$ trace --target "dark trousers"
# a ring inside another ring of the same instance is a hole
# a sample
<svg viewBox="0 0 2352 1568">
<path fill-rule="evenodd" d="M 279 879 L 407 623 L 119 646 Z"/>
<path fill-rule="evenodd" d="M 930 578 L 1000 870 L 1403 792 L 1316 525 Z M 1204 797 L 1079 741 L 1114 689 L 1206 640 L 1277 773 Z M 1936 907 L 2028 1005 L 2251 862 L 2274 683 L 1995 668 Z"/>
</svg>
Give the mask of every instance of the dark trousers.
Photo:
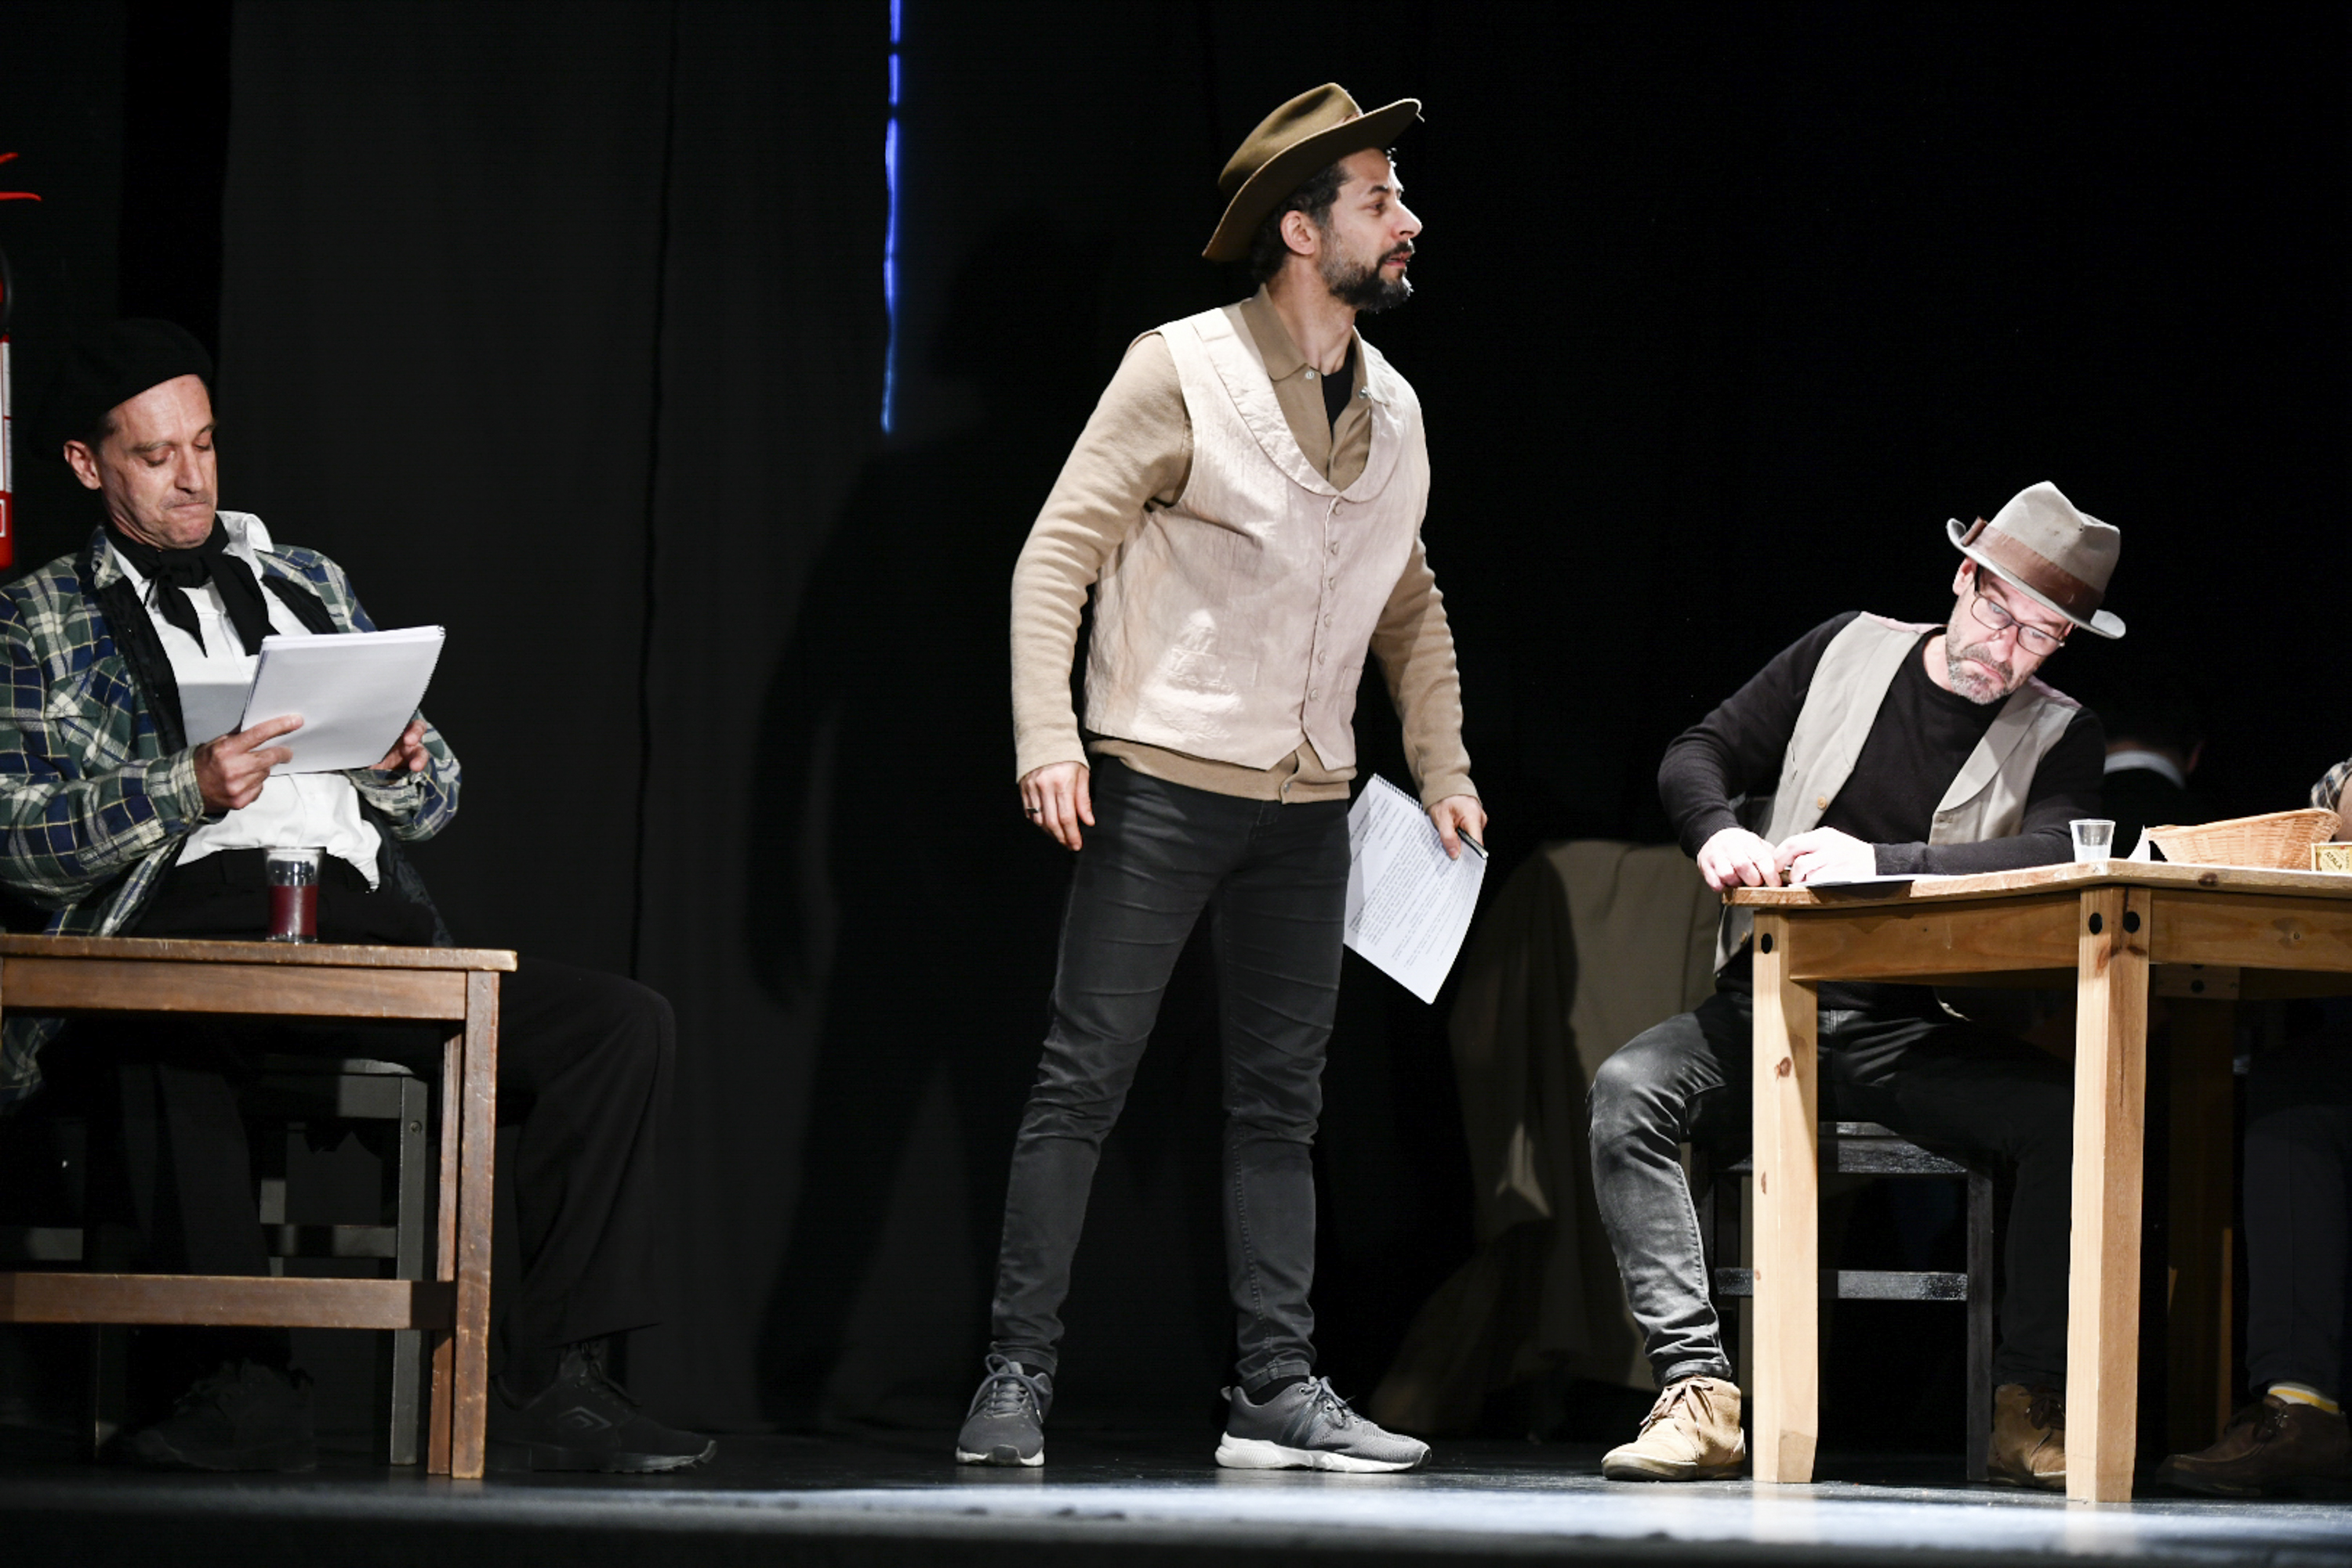
<svg viewBox="0 0 2352 1568">
<path fill-rule="evenodd" d="M 512 1178 L 523 1276 L 499 1302 L 500 1335 L 509 1352 L 541 1362 L 552 1347 L 653 1323 L 663 1316 L 659 1282 L 661 1129 L 667 1119 L 675 1053 L 672 1009 L 660 994 L 623 977 L 526 958 L 500 984 L 498 1121 L 515 1131 L 501 1177 Z M 266 1274 L 246 1131 L 235 1094 L 262 1054 L 306 1053 L 397 1060 L 437 1072 L 441 1037 L 433 1027 L 135 1023 L 81 1025 L 59 1041 L 51 1057 L 84 1082 L 100 1063 L 110 1068 L 120 1110 L 121 1160 L 138 1230 L 152 1265 L 220 1274 Z M 266 903 L 255 852 L 219 854 L 172 873 L 134 934 L 226 938 L 261 935 Z M 322 940 L 417 942 L 431 931 L 430 915 L 388 893 L 371 892 L 357 873 L 333 860 L 320 899 Z"/>
<path fill-rule="evenodd" d="M 2071 1187 L 2071 1075 L 2063 1064 L 2009 1036 L 1926 1010 L 1890 1015 L 1826 1008 L 1819 1014 L 1820 1110 L 1824 1120 L 1870 1121 L 1955 1158 L 2014 1162 L 2018 1173 L 2004 1254 L 2007 1270 L 1994 1371 L 1996 1382 L 2063 1386 Z M 1596 1196 L 1651 1363 L 1661 1385 L 1682 1376 L 1732 1377 L 1709 1292 L 1698 1222 L 1676 1146 L 1685 1140 L 1743 1148 L 1749 1137 L 1752 1001 L 1747 994 L 1727 991 L 1637 1037 L 1603 1063 L 1590 1091 L 1591 1145 Z"/>
<path fill-rule="evenodd" d="M 2249 1078 L 2242 1192 L 2250 1278 L 2247 1348 L 2249 1384 L 2257 1390 L 2277 1381 L 2304 1384 L 2336 1400 L 2346 1396 L 2342 1367 L 2352 1322 L 2347 1321 L 2347 1270 L 2352 1270 L 2352 1010 L 2337 1005 L 2337 1030 L 2253 1056 Z"/>
<path fill-rule="evenodd" d="M 992 1317 L 994 1350 L 1028 1366 L 1054 1369 L 1063 1326 L 1058 1317 L 1103 1141 L 1120 1112 L 1176 960 L 1202 911 L 1210 913 L 1222 1020 L 1226 1249 L 1243 1383 L 1311 1373 L 1315 1206 L 1310 1152 L 1321 1104 L 1320 1079 L 1339 980 L 1349 851 L 1346 802 L 1286 805 L 1230 797 L 1157 780 L 1107 759 L 1091 775 L 1096 821 L 1076 859 L 1042 1063 L 1014 1144 Z"/>
</svg>

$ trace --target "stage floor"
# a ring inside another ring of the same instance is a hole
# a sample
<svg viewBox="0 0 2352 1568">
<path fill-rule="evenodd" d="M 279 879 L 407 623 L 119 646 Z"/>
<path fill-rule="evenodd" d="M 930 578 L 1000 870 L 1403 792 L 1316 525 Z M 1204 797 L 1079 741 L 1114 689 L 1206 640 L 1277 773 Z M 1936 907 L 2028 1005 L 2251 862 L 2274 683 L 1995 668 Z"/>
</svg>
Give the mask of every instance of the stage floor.
<svg viewBox="0 0 2352 1568">
<path fill-rule="evenodd" d="M 1442 1444 L 1433 1468 L 1405 1477 L 1219 1471 L 1209 1460 L 1213 1437 L 1096 1434 L 1056 1438 L 1042 1470 L 988 1470 L 945 1462 L 946 1435 L 922 1442 L 729 1437 L 712 1466 L 675 1478 L 493 1477 L 481 1484 L 438 1481 L 332 1456 L 313 1476 L 211 1478 L 22 1461 L 0 1467 L 0 1535 L 8 1564 L 107 1562 L 558 1564 L 815 1563 L 836 1564 L 1150 1562 L 1423 1563 L 1494 1559 L 1592 1563 L 2012 1564 L 2043 1559 L 2163 1564 L 2268 1563 L 2279 1568 L 2352 1567 L 2352 1504 L 2153 1500 L 2097 1507 L 1958 1481 L 1954 1461 L 1833 1456 L 1815 1486 L 1775 1489 L 1741 1481 L 1671 1487 L 1613 1485 L 1599 1479 L 1597 1447 L 1462 1442 Z"/>
</svg>

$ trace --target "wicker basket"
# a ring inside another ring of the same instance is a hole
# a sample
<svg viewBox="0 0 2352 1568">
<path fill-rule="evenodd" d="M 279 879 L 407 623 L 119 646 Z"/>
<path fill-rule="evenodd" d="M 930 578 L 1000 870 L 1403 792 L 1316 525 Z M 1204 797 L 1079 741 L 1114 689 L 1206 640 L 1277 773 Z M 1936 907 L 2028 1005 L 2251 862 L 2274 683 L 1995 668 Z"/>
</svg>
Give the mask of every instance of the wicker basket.
<svg viewBox="0 0 2352 1568">
<path fill-rule="evenodd" d="M 2335 811 L 2303 809 L 2185 826 L 2151 826 L 2145 831 L 2168 861 L 2189 864 L 2281 869 L 2309 869 L 2311 846 L 2332 839 L 2339 821 Z"/>
</svg>

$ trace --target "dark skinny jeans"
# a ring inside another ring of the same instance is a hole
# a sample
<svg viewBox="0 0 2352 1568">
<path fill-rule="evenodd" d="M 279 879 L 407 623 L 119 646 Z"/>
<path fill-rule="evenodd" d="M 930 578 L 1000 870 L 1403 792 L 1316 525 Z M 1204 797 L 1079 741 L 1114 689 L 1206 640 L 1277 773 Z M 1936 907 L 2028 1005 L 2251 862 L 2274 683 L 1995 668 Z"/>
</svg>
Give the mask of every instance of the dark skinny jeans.
<svg viewBox="0 0 2352 1568">
<path fill-rule="evenodd" d="M 1103 1141 L 1119 1114 L 1176 961 L 1201 914 L 1209 913 L 1222 1015 L 1225 1239 L 1243 1384 L 1311 1373 L 1315 1205 L 1310 1152 L 1321 1103 L 1320 1079 L 1339 985 L 1348 862 L 1347 802 L 1281 804 L 1222 795 L 1150 777 L 1106 758 L 1091 775 L 1096 821 L 1076 858 L 1042 1062 L 1013 1149 L 992 1317 L 993 1352 L 1034 1368 L 1055 1369 L 1071 1267 Z"/>
</svg>

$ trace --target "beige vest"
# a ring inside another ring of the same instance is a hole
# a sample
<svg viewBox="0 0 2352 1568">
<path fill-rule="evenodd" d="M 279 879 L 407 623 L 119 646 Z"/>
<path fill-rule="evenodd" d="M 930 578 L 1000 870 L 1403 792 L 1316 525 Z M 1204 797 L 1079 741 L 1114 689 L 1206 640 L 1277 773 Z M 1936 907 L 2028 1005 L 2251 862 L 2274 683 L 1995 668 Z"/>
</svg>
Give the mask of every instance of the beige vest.
<svg viewBox="0 0 2352 1568">
<path fill-rule="evenodd" d="M 1364 394 L 1373 405 L 1370 451 L 1363 473 L 1343 492 L 1331 486 L 1300 452 L 1237 306 L 1180 320 L 1160 329 L 1177 370 L 1192 429 L 1191 475 L 1174 506 L 1150 510 L 1107 562 L 1097 582 L 1087 677 L 1087 727 L 1094 731 L 1254 769 L 1270 768 L 1308 740 L 1326 765 L 1353 766 L 1352 712 L 1362 664 L 1380 614 L 1409 560 L 1426 502 L 1429 468 L 1419 404 L 1408 384 L 1366 342 Z"/>
<path fill-rule="evenodd" d="M 1937 628 L 1863 614 L 1840 632 L 1824 650 L 1791 734 L 1777 790 L 1763 800 L 1750 800 L 1741 813 L 1744 821 L 1764 818 L 1763 837 L 1776 844 L 1815 826 L 1847 780 L 1905 658 L 1916 658 L 1919 637 Z M 2039 763 L 2057 742 L 2078 711 L 2078 703 L 2031 678 L 2005 703 L 1938 803 L 1927 842 L 1933 844 L 1971 843 L 2014 836 L 2021 826 L 2024 805 Z M 1722 968 L 1750 940 L 1753 910 L 1726 906 L 1718 939 L 1716 966 Z"/>
</svg>

